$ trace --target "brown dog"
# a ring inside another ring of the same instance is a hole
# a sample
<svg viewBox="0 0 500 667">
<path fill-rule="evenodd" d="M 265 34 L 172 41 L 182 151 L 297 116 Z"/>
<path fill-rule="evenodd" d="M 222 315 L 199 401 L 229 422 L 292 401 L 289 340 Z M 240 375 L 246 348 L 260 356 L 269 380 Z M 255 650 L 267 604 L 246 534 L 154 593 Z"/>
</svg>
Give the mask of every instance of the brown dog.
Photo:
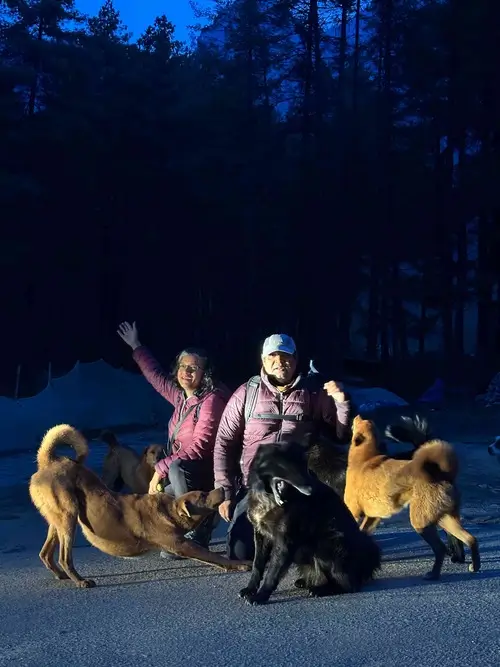
<svg viewBox="0 0 500 667">
<path fill-rule="evenodd" d="M 165 550 L 174 554 L 213 565 L 227 571 L 248 571 L 252 563 L 229 560 L 184 538 L 185 533 L 196 528 L 208 515 L 216 511 L 224 498 L 221 488 L 210 492 L 192 491 L 176 499 L 165 494 L 123 495 L 112 493 L 94 473 L 83 465 L 88 452 L 88 445 L 82 434 L 71 426 L 63 424 L 51 428 L 43 439 L 37 455 L 38 471 L 31 477 L 29 490 L 32 501 L 49 525 L 47 537 L 40 553 L 40 558 L 46 567 L 59 579 L 71 579 L 78 587 L 85 588 L 96 585 L 92 580 L 82 578 L 75 570 L 72 558 L 72 548 L 77 522 L 90 543 L 103 552 L 112 556 L 129 557 L 139 556 L 153 550 Z M 63 444 L 71 446 L 76 453 L 76 460 L 56 456 L 55 448 Z M 59 544 L 59 567 L 55 562 L 54 555 Z"/>
<path fill-rule="evenodd" d="M 476 573 L 480 568 L 480 556 L 476 539 L 462 527 L 460 520 L 458 493 L 455 482 L 458 471 L 458 460 L 451 445 L 441 440 L 432 440 L 420 446 L 410 461 L 395 460 L 379 453 L 379 436 L 374 422 L 362 419 L 359 415 L 354 419 L 351 444 L 349 449 L 344 500 L 357 521 L 364 516 L 360 529 L 373 533 L 381 519 L 389 518 L 409 505 L 410 521 L 412 526 L 432 548 L 435 558 L 432 570 L 426 575 L 425 579 L 438 579 L 447 549 L 439 537 L 437 526 L 459 539 L 471 549 L 472 561 L 469 570 Z"/>
<path fill-rule="evenodd" d="M 102 478 L 107 487 L 114 491 L 121 491 L 124 485 L 133 493 L 143 494 L 148 493 L 150 481 L 155 471 L 155 465 L 163 456 L 163 451 L 161 445 L 150 445 L 145 448 L 140 458 L 135 451 L 129 447 L 120 444 L 114 434 L 110 430 L 105 430 L 100 434 L 99 439 L 107 444 L 109 449 L 103 461 Z"/>
</svg>

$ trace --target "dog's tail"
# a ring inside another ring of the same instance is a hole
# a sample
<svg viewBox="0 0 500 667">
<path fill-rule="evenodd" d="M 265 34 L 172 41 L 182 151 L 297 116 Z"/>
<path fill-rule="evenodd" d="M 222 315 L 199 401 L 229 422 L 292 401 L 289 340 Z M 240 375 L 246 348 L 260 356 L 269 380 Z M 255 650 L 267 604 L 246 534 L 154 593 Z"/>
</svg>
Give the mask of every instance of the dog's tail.
<svg viewBox="0 0 500 667">
<path fill-rule="evenodd" d="M 43 438 L 37 453 L 37 462 L 39 471 L 60 458 L 55 454 L 56 447 L 64 445 L 69 446 L 76 452 L 76 462 L 83 463 L 88 454 L 88 445 L 84 436 L 75 428 L 67 424 L 60 424 L 49 429 Z"/>
<path fill-rule="evenodd" d="M 108 430 L 104 430 L 100 433 L 99 440 L 100 440 L 108 445 L 111 450 L 115 448 L 120 446 L 120 445 L 115 435 L 112 431 Z"/>
<path fill-rule="evenodd" d="M 408 465 L 412 475 L 416 479 L 420 479 L 432 483 L 448 482 L 454 484 L 459 471 L 458 458 L 451 444 L 441 440 L 431 440 L 418 448 L 412 458 Z"/>
<path fill-rule="evenodd" d="M 425 418 L 416 415 L 413 417 L 401 416 L 399 423 L 387 426 L 385 432 L 385 436 L 390 439 L 399 442 L 409 442 L 417 449 L 427 442 L 431 440 L 432 436 L 430 426 Z"/>
</svg>

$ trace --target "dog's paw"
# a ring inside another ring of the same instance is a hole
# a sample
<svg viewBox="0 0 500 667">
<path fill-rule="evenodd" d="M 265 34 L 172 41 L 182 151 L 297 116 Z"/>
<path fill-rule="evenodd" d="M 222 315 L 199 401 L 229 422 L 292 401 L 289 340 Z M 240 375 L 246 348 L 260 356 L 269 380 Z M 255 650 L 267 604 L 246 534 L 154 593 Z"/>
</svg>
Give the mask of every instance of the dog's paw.
<svg viewBox="0 0 500 667">
<path fill-rule="evenodd" d="M 298 578 L 294 583 L 295 588 L 302 589 L 304 589 L 308 587 L 305 578 Z"/>
<path fill-rule="evenodd" d="M 334 594 L 334 588 L 331 586 L 326 585 L 322 586 L 312 586 L 308 588 L 308 597 L 313 598 L 317 598 L 329 596 Z"/>
<path fill-rule="evenodd" d="M 465 555 L 458 555 L 454 554 L 450 556 L 450 559 L 451 563 L 458 564 L 464 564 L 465 562 Z"/>
<path fill-rule="evenodd" d="M 92 588 L 96 586 L 96 585 L 95 581 L 88 579 L 84 579 L 76 583 L 76 585 L 80 588 Z"/>
<path fill-rule="evenodd" d="M 242 589 L 241 589 L 238 594 L 240 598 L 246 599 L 256 594 L 256 589 L 246 587 Z"/>
<path fill-rule="evenodd" d="M 440 573 L 436 573 L 431 570 L 424 575 L 423 579 L 429 581 L 436 581 L 440 579 Z"/>
<path fill-rule="evenodd" d="M 251 570 L 253 565 L 254 564 L 250 561 L 242 561 L 238 563 L 234 569 L 236 571 L 243 572 L 247 572 Z"/>
<path fill-rule="evenodd" d="M 473 563 L 470 563 L 468 567 L 468 571 L 472 573 L 476 573 L 480 571 L 480 567 L 478 567 L 476 568 Z"/>
<path fill-rule="evenodd" d="M 259 593 L 255 588 L 245 587 L 239 591 L 239 597 L 243 599 L 247 604 L 254 605 L 266 603 L 270 596 L 266 593 Z"/>
<path fill-rule="evenodd" d="M 260 592 L 249 595 L 245 597 L 245 601 L 249 604 L 253 606 L 267 603 L 269 599 L 269 594 Z"/>
</svg>

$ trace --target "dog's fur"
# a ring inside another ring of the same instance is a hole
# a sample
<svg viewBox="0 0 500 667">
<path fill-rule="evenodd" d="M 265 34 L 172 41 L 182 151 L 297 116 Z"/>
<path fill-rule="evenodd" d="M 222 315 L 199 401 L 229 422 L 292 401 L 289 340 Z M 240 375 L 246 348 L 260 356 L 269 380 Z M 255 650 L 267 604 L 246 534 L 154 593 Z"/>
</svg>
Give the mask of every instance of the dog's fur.
<svg viewBox="0 0 500 667">
<path fill-rule="evenodd" d="M 323 438 L 319 438 L 307 447 L 307 462 L 309 470 L 314 473 L 319 480 L 331 488 L 342 498 L 344 494 L 347 465 L 347 449 Z"/>
<path fill-rule="evenodd" d="M 427 442 L 434 439 L 431 428 L 426 419 L 417 414 L 412 417 L 406 416 L 400 417 L 399 423 L 388 425 L 385 430 L 385 436 L 393 441 L 398 442 L 410 443 L 413 447 L 412 451 L 401 452 L 397 452 L 390 457 L 399 460 L 411 460 L 418 449 Z M 448 555 L 453 563 L 465 563 L 465 552 L 463 543 L 452 534 L 446 533 L 446 543 Z M 380 447 L 380 453 L 387 454 L 385 446 L 383 451 Z"/>
<path fill-rule="evenodd" d="M 114 433 L 106 429 L 100 434 L 99 439 L 107 444 L 109 449 L 104 459 L 101 476 L 105 484 L 113 491 L 121 491 L 125 485 L 130 493 L 144 494 L 148 492 L 151 479 L 155 471 L 155 465 L 163 456 L 162 446 L 153 444 L 146 447 L 140 457 L 132 448 L 119 443 Z"/>
<path fill-rule="evenodd" d="M 81 589 L 96 585 L 92 580 L 82 578 L 73 567 L 72 549 L 77 522 L 88 541 L 101 551 L 112 556 L 133 557 L 155 550 L 162 550 L 216 566 L 224 570 L 248 571 L 251 564 L 239 561 L 232 561 L 201 547 L 184 537 L 185 533 L 198 527 L 207 516 L 215 512 L 224 499 L 223 490 L 217 489 L 210 492 L 193 491 L 175 499 L 166 494 L 124 495 L 111 492 L 95 474 L 83 465 L 88 453 L 88 444 L 81 433 L 69 425 L 61 424 L 50 429 L 43 438 L 37 455 L 38 471 L 31 477 L 29 489 L 32 502 L 49 525 L 47 537 L 40 553 L 40 558 L 46 567 L 59 579 L 70 579 Z M 63 444 L 71 446 L 76 454 L 76 460 L 56 455 L 55 448 Z M 55 562 L 55 550 L 59 544 L 59 567 Z"/>
<path fill-rule="evenodd" d="M 410 462 L 395 460 L 379 453 L 378 446 L 379 437 L 374 421 L 362 419 L 359 415 L 354 419 L 351 445 L 349 449 L 344 501 L 357 521 L 363 516 L 362 529 L 371 533 L 382 519 L 391 517 L 409 505 L 411 525 L 432 548 L 435 558 L 432 570 L 426 575 L 426 579 L 439 579 L 446 549 L 438 535 L 437 525 L 463 542 L 471 549 L 472 561 L 469 570 L 476 573 L 480 568 L 480 557 L 476 539 L 462 527 L 460 520 L 459 497 L 455 483 L 458 470 L 458 460 L 451 445 L 441 440 L 431 440 L 420 446 Z"/>
<path fill-rule="evenodd" d="M 260 447 L 252 463 L 249 475 L 248 516 L 254 528 L 255 553 L 251 577 L 247 586 L 238 594 L 251 604 L 265 603 L 276 588 L 290 566 L 295 563 L 299 568 L 300 576 L 295 585 L 308 590 L 311 597 L 360 591 L 363 584 L 371 580 L 380 565 L 380 549 L 370 535 L 362 533 L 341 498 L 328 486 L 319 481 L 308 469 L 306 448 L 297 443 L 285 442 Z"/>
<path fill-rule="evenodd" d="M 488 451 L 489 455 L 494 456 L 495 456 L 498 462 L 500 463 L 500 436 L 496 436 L 495 441 L 488 446 Z"/>
<path fill-rule="evenodd" d="M 322 482 L 334 489 L 340 496 L 344 496 L 348 455 L 348 447 L 344 447 L 325 438 L 320 437 L 308 442 L 308 466 Z M 397 460 L 410 460 L 419 447 L 431 438 L 430 428 L 426 420 L 417 416 L 413 419 L 409 417 L 402 417 L 399 424 L 389 425 L 385 431 L 386 437 L 394 442 L 411 444 L 413 449 L 394 453 L 391 457 Z M 380 440 L 379 445 L 380 453 L 387 454 L 387 448 L 384 442 Z"/>
<path fill-rule="evenodd" d="M 308 444 L 308 467 L 317 476 L 319 480 L 331 487 L 342 498 L 344 498 L 346 477 L 348 452 L 346 448 L 342 448 L 337 444 L 325 439 L 318 438 L 313 444 Z M 395 453 L 392 458 L 398 460 L 409 461 L 421 445 L 432 437 L 430 428 L 426 420 L 421 418 L 417 415 L 413 419 L 409 417 L 402 417 L 399 424 L 389 425 L 385 431 L 385 435 L 393 441 L 409 443 L 413 449 Z M 447 551 L 453 563 L 465 563 L 465 553 L 463 543 L 452 535 L 447 534 Z M 385 443 L 380 442 L 380 453 L 387 454 Z"/>
</svg>

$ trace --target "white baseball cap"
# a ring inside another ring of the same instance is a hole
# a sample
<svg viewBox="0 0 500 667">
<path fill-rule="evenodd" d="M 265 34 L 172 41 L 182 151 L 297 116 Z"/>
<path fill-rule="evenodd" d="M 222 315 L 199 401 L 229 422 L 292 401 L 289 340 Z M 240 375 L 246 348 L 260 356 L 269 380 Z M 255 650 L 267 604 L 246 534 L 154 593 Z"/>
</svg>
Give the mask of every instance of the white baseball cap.
<svg viewBox="0 0 500 667">
<path fill-rule="evenodd" d="M 296 346 L 294 340 L 289 336 L 285 334 L 274 334 L 265 339 L 262 349 L 262 357 L 277 352 L 281 352 L 293 355 L 296 353 Z"/>
</svg>

